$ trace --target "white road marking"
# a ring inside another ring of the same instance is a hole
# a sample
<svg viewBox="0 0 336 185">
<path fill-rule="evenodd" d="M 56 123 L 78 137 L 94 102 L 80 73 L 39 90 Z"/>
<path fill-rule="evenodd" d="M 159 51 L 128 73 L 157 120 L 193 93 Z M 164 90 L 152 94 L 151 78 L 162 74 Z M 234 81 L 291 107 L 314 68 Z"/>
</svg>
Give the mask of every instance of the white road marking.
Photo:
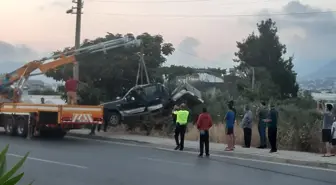
<svg viewBox="0 0 336 185">
<path fill-rule="evenodd" d="M 46 163 L 55 164 L 65 166 L 73 167 L 83 169 L 88 169 L 88 167 L 84 166 L 83 166 L 72 164 L 61 162 L 54 161 L 43 159 L 31 157 L 27 157 L 27 159 L 31 160 L 38 161 Z M 21 158 L 25 157 L 21 155 L 13 154 L 10 153 L 6 155 L 19 158 Z"/>
<path fill-rule="evenodd" d="M 185 163 L 181 162 L 173 161 L 162 159 L 153 158 L 145 157 L 139 157 L 139 159 L 151 161 L 155 162 L 166 163 L 177 165 L 190 166 L 196 166 L 193 164 L 189 163 Z"/>
<path fill-rule="evenodd" d="M 309 166 L 300 165 L 285 163 L 269 161 L 260 160 L 256 159 L 250 159 L 238 157 L 230 156 L 219 155 L 215 154 L 211 154 L 211 156 L 222 158 L 231 159 L 246 161 L 255 162 L 270 164 L 280 165 L 285 166 L 294 167 L 310 169 L 315 170 L 327 171 L 332 172 L 336 172 L 336 170 L 332 169 L 328 169 L 319 167 L 315 167 Z M 158 149 L 167 151 L 171 151 L 173 150 L 165 148 L 159 147 L 155 147 Z M 198 154 L 197 152 L 185 151 L 182 152 L 196 155 L 194 154 Z"/>
<path fill-rule="evenodd" d="M 285 163 L 269 161 L 255 159 L 251 159 L 238 157 L 221 155 L 213 154 L 210 155 L 219 158 L 232 159 L 244 161 L 257 162 L 262 163 L 279 165 L 293 167 L 309 169 L 314 170 L 327 171 L 332 172 L 336 172 L 336 170 L 334 169 L 329 169 L 325 168 L 308 166 L 300 165 Z M 68 136 L 73 138 L 85 140 L 98 142 L 111 144 L 115 144 L 127 146 L 132 146 L 144 148 L 153 148 L 166 151 L 174 152 L 172 148 L 158 147 L 148 146 L 139 144 L 135 144 L 119 142 L 109 141 L 94 139 L 84 138 L 72 136 Z M 187 151 L 183 151 L 183 153 L 186 153 L 196 155 L 199 153 L 197 152 Z"/>
</svg>

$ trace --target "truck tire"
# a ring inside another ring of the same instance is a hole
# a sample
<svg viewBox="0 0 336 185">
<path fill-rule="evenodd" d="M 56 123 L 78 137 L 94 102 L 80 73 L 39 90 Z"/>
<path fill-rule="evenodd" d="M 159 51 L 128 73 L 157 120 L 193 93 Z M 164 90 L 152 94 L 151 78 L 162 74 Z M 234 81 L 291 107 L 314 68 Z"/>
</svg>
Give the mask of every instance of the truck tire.
<svg viewBox="0 0 336 185">
<path fill-rule="evenodd" d="M 110 112 L 108 118 L 108 125 L 113 127 L 118 126 L 121 122 L 121 115 L 117 112 Z"/>
<path fill-rule="evenodd" d="M 4 125 L 5 133 L 12 136 L 16 135 L 16 129 L 15 118 L 12 116 L 7 116 L 6 120 L 5 118 L 6 121 Z"/>
<path fill-rule="evenodd" d="M 66 131 L 62 130 L 54 129 L 56 130 L 40 130 L 40 136 L 43 138 L 60 139 L 64 138 L 67 133 Z"/>
<path fill-rule="evenodd" d="M 65 137 L 67 133 L 66 131 L 62 130 L 56 130 L 54 131 L 53 132 L 53 137 L 57 139 L 61 139 Z"/>
<path fill-rule="evenodd" d="M 26 138 L 28 134 L 28 121 L 25 117 L 21 116 L 19 116 L 18 118 L 17 116 L 16 123 L 16 131 L 18 136 Z"/>
<path fill-rule="evenodd" d="M 62 131 L 58 136 L 58 138 L 64 138 L 66 136 L 67 132 L 66 131 Z"/>
</svg>

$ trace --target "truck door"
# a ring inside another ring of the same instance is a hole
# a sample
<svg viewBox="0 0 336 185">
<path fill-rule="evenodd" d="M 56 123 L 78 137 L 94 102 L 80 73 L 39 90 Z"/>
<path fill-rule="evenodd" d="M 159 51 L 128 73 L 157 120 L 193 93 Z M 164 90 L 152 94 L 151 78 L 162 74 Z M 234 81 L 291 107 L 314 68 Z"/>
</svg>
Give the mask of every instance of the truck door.
<svg viewBox="0 0 336 185">
<path fill-rule="evenodd" d="M 164 92 L 163 94 L 162 85 L 158 84 L 153 84 L 149 86 L 148 86 L 145 88 L 144 89 L 148 103 L 147 109 L 149 110 L 147 111 L 154 111 L 159 109 L 163 107 L 162 101 L 163 102 L 165 98 L 164 96 L 165 96 Z"/>
<path fill-rule="evenodd" d="M 125 113 L 123 114 L 130 115 L 140 113 L 145 111 L 146 108 L 145 103 L 141 94 L 142 93 L 137 92 L 137 90 L 133 90 L 124 98 L 126 98 L 124 103 L 121 106 L 121 110 Z"/>
</svg>

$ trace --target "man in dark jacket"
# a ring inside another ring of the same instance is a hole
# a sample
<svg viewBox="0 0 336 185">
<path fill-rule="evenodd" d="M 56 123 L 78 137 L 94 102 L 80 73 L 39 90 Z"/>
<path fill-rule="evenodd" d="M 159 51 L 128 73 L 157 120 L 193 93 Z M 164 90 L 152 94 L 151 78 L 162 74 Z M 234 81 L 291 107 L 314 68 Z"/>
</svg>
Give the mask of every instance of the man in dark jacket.
<svg viewBox="0 0 336 185">
<path fill-rule="evenodd" d="M 203 153 L 204 147 L 205 145 L 205 152 L 207 157 L 209 157 L 209 130 L 212 126 L 212 119 L 206 108 L 203 108 L 203 112 L 199 115 L 197 122 L 197 127 L 200 132 L 200 152 L 199 157 L 203 157 Z"/>
<path fill-rule="evenodd" d="M 266 106 L 266 102 L 261 102 L 261 107 L 257 110 L 259 119 L 258 128 L 260 139 L 260 144 L 258 148 L 262 149 L 267 148 L 266 128 L 267 127 L 266 124 L 265 120 L 268 118 L 269 113 Z"/>
<path fill-rule="evenodd" d="M 269 118 L 264 121 L 267 123 L 268 131 L 268 139 L 271 146 L 270 154 L 271 153 L 277 152 L 277 130 L 278 116 L 278 112 L 275 108 L 275 105 L 271 105 L 271 106 L 268 117 Z"/>
</svg>

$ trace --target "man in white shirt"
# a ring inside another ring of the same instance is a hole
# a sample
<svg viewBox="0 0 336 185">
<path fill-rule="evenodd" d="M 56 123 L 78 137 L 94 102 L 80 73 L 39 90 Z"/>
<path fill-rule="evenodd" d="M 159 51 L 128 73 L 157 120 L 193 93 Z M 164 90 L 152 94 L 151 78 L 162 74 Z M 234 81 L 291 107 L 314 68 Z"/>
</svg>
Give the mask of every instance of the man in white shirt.
<svg viewBox="0 0 336 185">
<path fill-rule="evenodd" d="M 335 156 L 336 154 L 336 121 L 334 121 L 332 127 L 331 132 L 332 132 L 331 134 L 332 138 L 331 142 L 333 149 L 332 156 Z"/>
</svg>

